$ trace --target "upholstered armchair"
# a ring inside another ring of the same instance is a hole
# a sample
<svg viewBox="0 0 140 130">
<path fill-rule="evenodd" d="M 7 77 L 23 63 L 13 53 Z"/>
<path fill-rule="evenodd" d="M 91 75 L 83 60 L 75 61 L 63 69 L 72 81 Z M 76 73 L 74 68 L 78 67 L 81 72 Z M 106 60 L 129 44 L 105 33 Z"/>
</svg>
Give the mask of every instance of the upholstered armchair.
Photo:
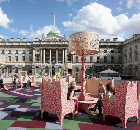
<svg viewBox="0 0 140 130">
<path fill-rule="evenodd" d="M 63 119 L 66 114 L 71 113 L 75 110 L 75 104 L 73 100 L 67 100 L 68 87 L 68 83 L 64 81 L 64 78 L 63 80 L 60 76 L 59 81 L 55 81 L 55 78 L 52 83 L 51 85 L 50 82 L 50 78 L 48 81 L 43 78 L 42 81 L 41 99 L 41 118 L 43 118 L 43 113 L 44 111 L 52 113 L 57 115 L 60 121 L 61 126 L 63 123 Z"/>
<path fill-rule="evenodd" d="M 105 101 L 105 103 L 103 105 L 103 119 L 105 122 L 105 117 L 106 115 L 110 115 L 114 116 L 119 117 L 123 124 L 123 128 L 127 128 L 126 125 L 127 119 L 131 117 L 136 117 L 136 121 L 137 123 L 139 122 L 138 119 L 138 105 L 139 101 L 138 103 L 137 92 L 137 81 L 135 82 L 131 81 L 133 82 L 128 81 L 124 81 L 122 82 L 114 85 L 114 86 L 116 101 L 114 102 Z"/>
</svg>

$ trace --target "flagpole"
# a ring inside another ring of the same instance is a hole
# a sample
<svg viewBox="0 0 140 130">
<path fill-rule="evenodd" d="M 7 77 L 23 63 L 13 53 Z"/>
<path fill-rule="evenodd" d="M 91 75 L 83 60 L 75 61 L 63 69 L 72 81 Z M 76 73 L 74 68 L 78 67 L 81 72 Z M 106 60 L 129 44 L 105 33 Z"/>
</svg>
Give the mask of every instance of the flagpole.
<svg viewBox="0 0 140 130">
<path fill-rule="evenodd" d="M 55 11 L 54 13 L 54 28 L 55 26 Z"/>
</svg>

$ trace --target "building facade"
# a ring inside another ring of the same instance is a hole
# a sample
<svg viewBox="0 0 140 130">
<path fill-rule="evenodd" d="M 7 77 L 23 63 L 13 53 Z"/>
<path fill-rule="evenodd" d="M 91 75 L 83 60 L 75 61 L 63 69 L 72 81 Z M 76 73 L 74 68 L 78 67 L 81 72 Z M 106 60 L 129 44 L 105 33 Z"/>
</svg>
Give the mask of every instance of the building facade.
<svg viewBox="0 0 140 130">
<path fill-rule="evenodd" d="M 63 65 L 66 63 L 71 63 L 72 67 L 68 69 L 68 74 L 74 76 L 75 76 L 75 72 L 80 72 L 82 64 L 81 61 L 81 56 L 75 55 L 70 55 L 68 47 L 69 47 L 69 42 L 66 38 L 66 35 L 62 36 L 59 30 L 54 27 L 47 35 L 45 38 L 43 33 L 42 35 L 42 39 L 35 38 L 35 41 L 27 41 L 26 38 L 20 39 L 18 37 L 16 41 L 13 37 L 10 41 L 8 38 L 6 42 L 3 38 L 0 38 L 0 75 L 3 75 L 5 77 L 10 77 L 15 74 L 18 74 L 18 71 L 27 71 L 29 75 L 42 76 L 46 75 L 50 76 L 60 74 L 58 75 L 64 76 L 66 75 L 66 71 Z M 86 56 L 86 61 L 85 65 L 86 69 L 86 75 L 90 75 L 97 76 L 99 72 L 107 69 L 111 69 L 116 71 L 122 74 L 131 74 L 137 77 L 140 77 L 140 59 L 139 55 L 140 45 L 139 46 L 140 39 L 140 35 L 136 34 L 132 36 L 133 38 L 122 41 L 118 41 L 118 38 L 113 38 L 113 41 L 101 39 L 99 43 L 100 52 L 95 55 L 90 55 Z"/>
</svg>

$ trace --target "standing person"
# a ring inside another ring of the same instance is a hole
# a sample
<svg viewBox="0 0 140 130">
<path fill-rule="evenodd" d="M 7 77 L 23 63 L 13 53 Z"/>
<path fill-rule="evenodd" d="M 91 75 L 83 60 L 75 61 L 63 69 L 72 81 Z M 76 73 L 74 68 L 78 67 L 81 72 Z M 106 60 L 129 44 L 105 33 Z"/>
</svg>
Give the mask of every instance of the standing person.
<svg viewBox="0 0 140 130">
<path fill-rule="evenodd" d="M 74 119 L 75 114 L 78 118 L 79 117 L 78 110 L 78 103 L 79 105 L 78 100 L 75 96 L 75 91 L 74 90 L 76 86 L 76 82 L 72 81 L 70 84 L 70 88 L 68 90 L 67 100 L 74 100 L 75 104 L 75 110 L 73 114 L 72 112 L 72 118 Z"/>
<path fill-rule="evenodd" d="M 16 86 L 17 89 L 16 83 L 17 83 L 16 79 L 17 81 L 17 75 L 14 75 L 13 88 L 13 90 Z"/>
<path fill-rule="evenodd" d="M 95 112 L 98 106 L 99 112 L 99 114 L 97 116 L 99 117 L 103 115 L 102 112 L 102 103 L 105 103 L 102 101 L 106 101 L 115 102 L 116 98 L 115 100 L 115 93 L 113 88 L 109 82 L 106 86 L 107 90 L 107 94 L 106 94 L 105 98 L 98 100 L 98 101 L 94 108 L 89 108 L 90 110 Z"/>
<path fill-rule="evenodd" d="M 28 82 L 28 83 L 31 89 L 31 77 L 29 77 Z"/>
<path fill-rule="evenodd" d="M 7 87 L 3 84 L 3 78 L 1 78 L 0 81 L 0 92 L 2 87 L 3 88 L 7 91 L 8 91 Z"/>
</svg>

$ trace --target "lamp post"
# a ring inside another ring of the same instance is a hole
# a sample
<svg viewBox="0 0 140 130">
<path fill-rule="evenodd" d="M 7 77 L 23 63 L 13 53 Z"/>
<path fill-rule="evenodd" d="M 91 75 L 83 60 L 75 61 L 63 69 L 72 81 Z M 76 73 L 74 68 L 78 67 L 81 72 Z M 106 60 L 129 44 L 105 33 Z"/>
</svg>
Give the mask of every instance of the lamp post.
<svg viewBox="0 0 140 130">
<path fill-rule="evenodd" d="M 94 55 L 99 53 L 99 34 L 98 34 L 94 32 L 84 31 L 82 32 L 78 32 L 74 33 L 69 36 L 69 53 L 73 55 L 81 55 L 82 57 L 81 56 L 82 66 L 81 70 L 82 72 L 82 81 L 81 92 L 79 96 L 79 100 L 86 100 L 85 87 L 85 62 L 86 60 L 85 55 Z"/>
</svg>

